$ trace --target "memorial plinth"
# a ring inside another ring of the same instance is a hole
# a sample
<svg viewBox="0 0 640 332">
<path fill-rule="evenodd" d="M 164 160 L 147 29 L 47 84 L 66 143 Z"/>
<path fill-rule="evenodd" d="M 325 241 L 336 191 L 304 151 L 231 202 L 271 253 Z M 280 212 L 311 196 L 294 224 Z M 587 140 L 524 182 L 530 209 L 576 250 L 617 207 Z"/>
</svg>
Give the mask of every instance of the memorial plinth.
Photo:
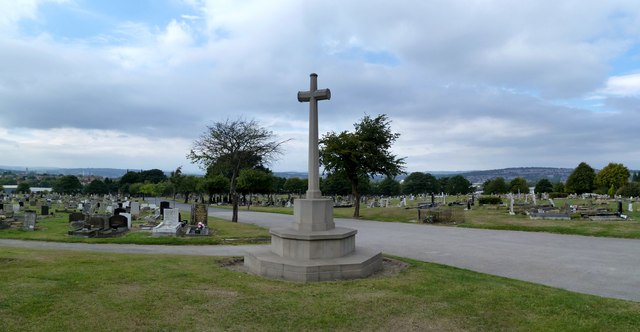
<svg viewBox="0 0 640 332">
<path fill-rule="evenodd" d="M 268 277 L 303 282 L 363 278 L 369 276 L 382 268 L 382 253 L 356 247 L 355 237 L 358 230 L 348 228 L 336 227 L 333 218 L 333 200 L 323 199 L 319 187 L 319 167 L 317 100 L 330 100 L 331 94 L 329 89 L 317 90 L 317 74 L 311 74 L 310 90 L 298 92 L 298 101 L 310 103 L 309 122 L 309 188 L 305 199 L 299 199 L 294 201 L 294 221 L 288 228 L 275 228 L 270 230 L 271 238 L 270 250 L 253 251 L 245 256 L 245 266 L 253 273 Z"/>
</svg>

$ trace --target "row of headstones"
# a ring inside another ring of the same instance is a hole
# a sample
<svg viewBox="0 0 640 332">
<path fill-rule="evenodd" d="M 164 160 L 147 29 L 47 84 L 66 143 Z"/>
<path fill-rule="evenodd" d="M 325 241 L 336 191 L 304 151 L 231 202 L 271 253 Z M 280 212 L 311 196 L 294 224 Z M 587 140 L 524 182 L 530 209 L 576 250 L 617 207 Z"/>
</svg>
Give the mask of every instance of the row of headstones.
<svg viewBox="0 0 640 332">
<path fill-rule="evenodd" d="M 7 212 L 19 213 L 25 205 L 21 204 L 16 204 L 0 203 L 0 211 Z M 47 205 L 41 205 L 41 207 L 40 211 L 41 215 L 49 215 L 49 206 Z M 32 211 L 30 210 L 27 210 L 24 212 L 28 211 Z"/>
</svg>

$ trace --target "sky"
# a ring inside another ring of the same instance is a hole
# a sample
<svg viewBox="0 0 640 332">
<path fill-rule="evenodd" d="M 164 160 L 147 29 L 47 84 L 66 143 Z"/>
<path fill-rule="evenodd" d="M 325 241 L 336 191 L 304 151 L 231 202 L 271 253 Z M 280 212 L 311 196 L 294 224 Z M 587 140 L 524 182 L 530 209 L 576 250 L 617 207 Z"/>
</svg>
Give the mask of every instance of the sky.
<svg viewBox="0 0 640 332">
<path fill-rule="evenodd" d="M 598 169 L 613 161 L 640 170 L 640 8 L 636 0 L 585 1 L 581 0 L 400 0 L 396 1 L 192 0 L 0 0 L 0 165 L 97 168 L 151 169 L 201 171 L 185 157 L 194 143 L 212 123 L 238 119 L 253 120 L 274 133 L 275 140 L 288 140 L 279 159 L 268 165 L 274 171 L 307 171 L 308 104 L 297 102 L 297 91 L 309 89 L 309 73 L 318 73 L 318 87 L 331 89 L 331 100 L 319 102 L 319 133 L 349 131 L 366 115 L 387 114 L 392 130 L 400 134 L 392 153 L 406 158 L 406 171 L 457 171 L 523 167 L 575 167 L 583 161 Z"/>
</svg>

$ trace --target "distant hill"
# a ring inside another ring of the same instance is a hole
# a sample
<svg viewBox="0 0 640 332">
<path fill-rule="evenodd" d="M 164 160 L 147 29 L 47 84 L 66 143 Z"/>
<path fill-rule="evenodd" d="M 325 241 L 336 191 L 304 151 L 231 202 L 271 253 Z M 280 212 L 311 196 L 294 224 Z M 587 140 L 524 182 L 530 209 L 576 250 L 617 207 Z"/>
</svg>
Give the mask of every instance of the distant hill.
<svg viewBox="0 0 640 332">
<path fill-rule="evenodd" d="M 534 183 L 544 178 L 548 179 L 552 182 L 565 182 L 568 177 L 574 170 L 570 168 L 533 167 L 521 167 L 519 168 L 511 168 L 465 172 L 458 173 L 473 183 L 480 183 L 493 178 L 501 177 L 508 181 L 518 177 L 522 177 L 528 181 Z"/>
</svg>

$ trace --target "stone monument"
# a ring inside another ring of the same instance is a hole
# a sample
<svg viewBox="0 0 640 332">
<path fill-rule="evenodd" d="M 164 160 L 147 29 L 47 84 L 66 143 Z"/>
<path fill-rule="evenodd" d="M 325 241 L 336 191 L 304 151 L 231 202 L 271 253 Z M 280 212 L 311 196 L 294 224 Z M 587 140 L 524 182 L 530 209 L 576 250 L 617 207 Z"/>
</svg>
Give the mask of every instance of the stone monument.
<svg viewBox="0 0 640 332">
<path fill-rule="evenodd" d="M 302 282 L 362 278 L 370 275 L 382 268 L 382 253 L 355 247 L 355 237 L 357 230 L 335 226 L 333 219 L 333 200 L 324 199 L 319 189 L 319 163 L 317 102 L 321 100 L 329 100 L 331 96 L 330 89 L 317 89 L 317 74 L 310 74 L 310 90 L 298 92 L 298 102 L 309 102 L 308 190 L 305 199 L 296 199 L 294 206 L 294 222 L 287 228 L 271 228 L 271 246 L 269 250 L 255 251 L 245 256 L 245 266 L 253 273 L 268 277 Z"/>
</svg>

